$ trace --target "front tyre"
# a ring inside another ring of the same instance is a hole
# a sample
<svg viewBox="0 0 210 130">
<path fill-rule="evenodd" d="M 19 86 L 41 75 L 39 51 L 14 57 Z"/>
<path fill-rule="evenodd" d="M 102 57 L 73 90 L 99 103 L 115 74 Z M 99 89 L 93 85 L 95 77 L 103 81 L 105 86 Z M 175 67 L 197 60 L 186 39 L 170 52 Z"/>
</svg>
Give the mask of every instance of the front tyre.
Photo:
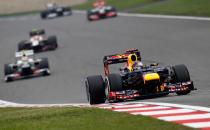
<svg viewBox="0 0 210 130">
<path fill-rule="evenodd" d="M 26 40 L 24 40 L 18 43 L 18 51 L 26 50 L 30 50 L 31 48 L 31 44 L 25 44 Z"/>
<path fill-rule="evenodd" d="M 48 12 L 47 11 L 43 11 L 40 13 L 40 17 L 43 19 L 46 19 L 48 14 Z"/>
<path fill-rule="evenodd" d="M 91 76 L 87 77 L 86 82 L 85 80 L 86 87 L 86 91 L 88 100 L 92 106 L 93 103 L 94 104 L 106 103 L 105 102 L 105 87 L 103 79 L 101 75 L 94 75 L 96 76 Z"/>
<path fill-rule="evenodd" d="M 41 60 L 39 64 L 39 68 L 42 69 L 46 69 L 46 71 L 42 74 L 45 76 L 50 75 L 50 68 L 48 60 L 48 58 L 41 58 Z"/>
<path fill-rule="evenodd" d="M 173 78 L 175 83 L 180 82 L 185 82 L 190 81 L 190 77 L 187 67 L 183 64 L 178 65 L 172 66 L 172 70 L 174 74 Z M 189 93 L 190 93 L 191 89 L 184 91 L 176 92 L 178 96 L 179 95 L 185 95 Z"/>
<path fill-rule="evenodd" d="M 8 64 L 6 64 L 4 65 L 4 69 L 5 81 L 8 82 L 9 82 L 13 80 L 11 77 L 8 77 L 6 76 L 14 73 L 14 69 Z"/>
<path fill-rule="evenodd" d="M 92 13 L 89 11 L 87 11 L 87 20 L 89 21 L 93 21 L 93 19 L 91 19 L 91 17 Z"/>
</svg>

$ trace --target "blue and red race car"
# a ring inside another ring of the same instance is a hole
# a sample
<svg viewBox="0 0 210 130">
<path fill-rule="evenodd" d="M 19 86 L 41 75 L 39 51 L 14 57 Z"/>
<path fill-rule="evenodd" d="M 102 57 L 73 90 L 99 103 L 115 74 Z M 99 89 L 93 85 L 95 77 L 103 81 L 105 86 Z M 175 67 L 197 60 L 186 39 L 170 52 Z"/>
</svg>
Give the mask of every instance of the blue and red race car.
<svg viewBox="0 0 210 130">
<path fill-rule="evenodd" d="M 140 52 L 136 49 L 131 50 L 127 50 L 124 54 L 119 54 L 105 56 L 103 61 L 104 63 L 105 76 L 104 78 L 100 75 L 88 76 L 86 79 L 86 84 L 87 96 L 90 104 L 95 104 L 104 103 L 105 101 L 110 102 L 114 102 L 126 100 L 131 99 L 135 99 L 140 97 L 151 96 L 155 96 L 159 95 L 162 96 L 167 95 L 170 93 L 175 93 L 178 95 L 185 95 L 191 92 L 194 88 L 193 81 L 191 81 L 190 76 L 188 70 L 186 66 L 182 64 L 173 66 L 169 66 L 165 67 L 158 66 L 158 63 L 154 63 L 149 65 L 142 64 Z M 124 66 L 120 68 L 120 73 L 109 73 L 109 65 L 113 64 L 117 64 L 119 63 L 126 63 Z"/>
</svg>

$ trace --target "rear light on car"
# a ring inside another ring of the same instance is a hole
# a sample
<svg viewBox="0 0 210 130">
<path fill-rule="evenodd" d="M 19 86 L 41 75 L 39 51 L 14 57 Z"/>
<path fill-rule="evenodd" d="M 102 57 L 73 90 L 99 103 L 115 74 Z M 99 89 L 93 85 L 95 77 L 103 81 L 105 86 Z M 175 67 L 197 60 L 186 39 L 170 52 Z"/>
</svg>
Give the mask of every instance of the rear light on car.
<svg viewBox="0 0 210 130">
<path fill-rule="evenodd" d="M 100 17 L 97 15 L 93 15 L 89 17 L 92 19 L 98 19 Z"/>
<path fill-rule="evenodd" d="M 34 74 L 37 74 L 41 72 L 40 70 L 36 70 L 35 69 Z"/>
<path fill-rule="evenodd" d="M 18 73 L 14 74 L 14 77 L 20 77 L 20 75 L 21 74 Z"/>
<path fill-rule="evenodd" d="M 107 15 L 108 17 L 115 16 L 115 12 L 111 12 L 107 13 Z"/>
</svg>

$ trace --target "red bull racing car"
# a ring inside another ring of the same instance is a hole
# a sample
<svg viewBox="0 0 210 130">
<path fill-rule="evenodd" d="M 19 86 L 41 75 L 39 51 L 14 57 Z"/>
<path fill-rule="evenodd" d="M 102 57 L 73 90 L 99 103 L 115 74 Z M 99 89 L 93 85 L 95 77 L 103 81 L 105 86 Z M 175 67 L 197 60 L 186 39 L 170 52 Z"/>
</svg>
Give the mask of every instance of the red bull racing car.
<svg viewBox="0 0 210 130">
<path fill-rule="evenodd" d="M 57 40 L 56 36 L 49 36 L 48 39 L 45 35 L 45 30 L 41 29 L 43 30 L 34 29 L 33 30 L 29 32 L 30 40 L 26 41 L 26 40 L 21 41 L 18 45 L 18 51 L 27 50 L 34 50 L 34 52 L 37 52 L 50 50 L 54 50 L 58 47 Z"/>
<path fill-rule="evenodd" d="M 173 66 L 169 66 L 165 67 L 158 66 L 158 63 L 154 63 L 149 65 L 146 65 L 141 62 L 141 57 L 140 53 L 137 49 L 127 50 L 124 54 L 120 54 L 105 56 L 103 62 L 104 62 L 105 78 L 103 79 L 101 75 L 88 76 L 86 79 L 86 90 L 88 99 L 91 104 L 97 104 L 107 102 L 114 102 L 127 100 L 132 99 L 136 99 L 140 97 L 151 96 L 160 96 L 167 95 L 170 93 L 175 93 L 179 95 L 185 95 L 191 92 L 194 88 L 193 81 L 191 81 L 190 76 L 188 70 L 186 66 L 182 64 Z M 113 64 L 124 63 L 125 61 L 126 65 L 120 68 L 120 73 L 109 73 L 109 65 Z"/>
<path fill-rule="evenodd" d="M 43 58 L 35 59 L 33 56 L 33 50 L 29 50 L 29 51 L 16 52 L 16 60 L 14 63 L 6 64 L 4 66 L 4 70 L 5 80 L 6 82 L 13 81 L 13 80 L 27 78 L 37 76 L 41 76 L 50 75 L 49 65 L 48 60 L 47 58 Z"/>
<path fill-rule="evenodd" d="M 93 5 L 94 7 L 95 8 L 89 11 L 87 11 L 87 19 L 90 21 L 97 20 L 101 19 L 106 18 L 116 17 L 117 16 L 117 12 L 115 8 L 111 6 L 104 6 L 107 4 L 103 1 L 97 1 L 99 2 L 95 2 Z"/>
</svg>

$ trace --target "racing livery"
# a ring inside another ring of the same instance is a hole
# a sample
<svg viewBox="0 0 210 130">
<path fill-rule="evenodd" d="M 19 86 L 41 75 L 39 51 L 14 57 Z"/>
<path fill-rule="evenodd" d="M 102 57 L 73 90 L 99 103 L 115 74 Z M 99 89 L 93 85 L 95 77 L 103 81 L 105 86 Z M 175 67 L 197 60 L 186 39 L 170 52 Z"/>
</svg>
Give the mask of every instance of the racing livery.
<svg viewBox="0 0 210 130">
<path fill-rule="evenodd" d="M 7 82 L 12 81 L 16 79 L 20 79 L 29 77 L 50 75 L 49 65 L 48 60 L 47 58 L 43 58 L 35 59 L 33 55 L 33 50 L 28 50 L 30 51 L 16 52 L 15 57 L 16 55 L 16 60 L 14 63 L 6 64 L 4 65 L 4 69 L 5 81 Z"/>
<path fill-rule="evenodd" d="M 107 4 L 103 1 L 97 1 L 99 2 L 95 2 L 93 5 L 94 7 L 95 8 L 89 11 L 87 11 L 87 18 L 89 21 L 101 19 L 106 18 L 112 17 L 116 17 L 117 16 L 117 12 L 115 8 L 111 6 L 104 6 Z"/>
<path fill-rule="evenodd" d="M 18 51 L 27 50 L 34 50 L 34 52 L 37 52 L 50 50 L 54 50 L 58 47 L 57 40 L 56 36 L 49 36 L 47 39 L 45 35 L 45 30 L 43 30 L 33 29 L 33 30 L 29 32 L 30 38 L 31 39 L 27 41 L 25 40 L 24 40 L 20 42 L 19 41 L 18 47 Z"/>
<path fill-rule="evenodd" d="M 132 49 L 125 52 L 125 54 L 117 55 L 119 54 L 113 55 L 105 56 L 103 62 L 104 62 L 105 78 L 104 80 L 101 75 L 88 76 L 85 83 L 86 83 L 87 96 L 90 104 L 95 104 L 104 103 L 105 101 L 110 102 L 114 102 L 127 100 L 132 99 L 136 99 L 140 97 L 151 96 L 155 96 L 159 95 L 162 96 L 167 95 L 170 93 L 175 93 L 179 95 L 185 95 L 191 92 L 194 88 L 193 81 L 190 80 L 190 76 L 188 70 L 186 66 L 182 64 L 173 66 L 162 67 L 158 66 L 158 63 L 154 63 L 149 65 L 144 65 L 141 60 L 140 52 L 136 49 Z M 126 65 L 120 68 L 120 73 L 109 73 L 109 68 L 108 66 L 112 64 L 122 63 L 126 61 Z"/>
<path fill-rule="evenodd" d="M 47 9 L 41 12 L 40 15 L 42 19 L 53 18 L 63 16 L 68 16 L 72 14 L 71 8 L 69 7 L 59 7 L 54 3 L 50 3 L 46 5 L 46 7 Z"/>
</svg>

